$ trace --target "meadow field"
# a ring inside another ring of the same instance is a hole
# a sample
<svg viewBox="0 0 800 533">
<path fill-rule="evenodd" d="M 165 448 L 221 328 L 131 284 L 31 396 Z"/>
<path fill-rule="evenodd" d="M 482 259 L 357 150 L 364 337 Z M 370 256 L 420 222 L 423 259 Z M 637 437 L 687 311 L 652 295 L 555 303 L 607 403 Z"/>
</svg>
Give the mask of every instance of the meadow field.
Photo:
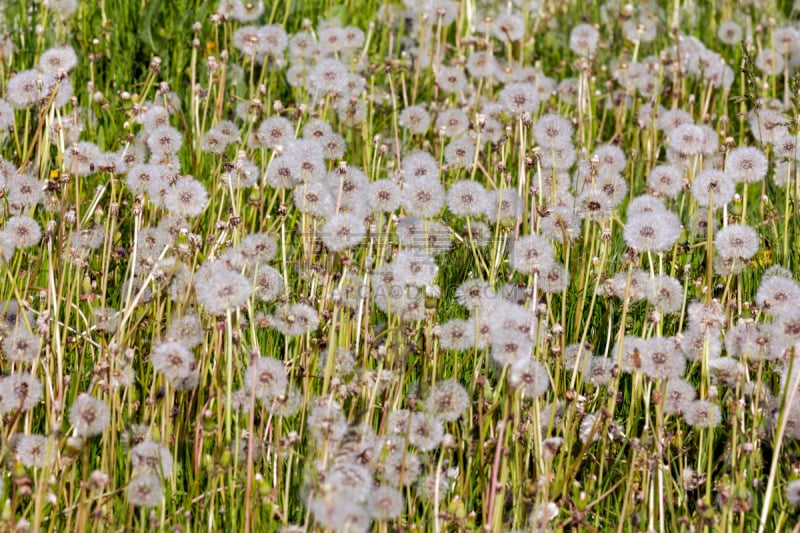
<svg viewBox="0 0 800 533">
<path fill-rule="evenodd" d="M 800 532 L 800 224 L 798 220 L 800 141 L 800 3 L 782 0 L 590 0 L 222 0 L 14 0 L 0 3 L 0 531 L 557 532 Z"/>
</svg>

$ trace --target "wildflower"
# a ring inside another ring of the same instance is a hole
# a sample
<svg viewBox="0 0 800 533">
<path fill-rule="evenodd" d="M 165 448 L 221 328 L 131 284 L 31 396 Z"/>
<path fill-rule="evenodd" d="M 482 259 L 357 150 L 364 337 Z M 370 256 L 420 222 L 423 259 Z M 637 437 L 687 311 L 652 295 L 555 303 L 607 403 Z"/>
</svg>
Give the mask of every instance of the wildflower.
<svg viewBox="0 0 800 533">
<path fill-rule="evenodd" d="M 757 253 L 759 244 L 759 238 L 757 232 L 749 226 L 740 224 L 730 224 L 719 231 L 716 236 L 715 243 L 717 251 L 722 258 L 732 258 L 744 260 L 749 260 Z"/>
<path fill-rule="evenodd" d="M 645 213 L 629 218 L 622 233 L 627 245 L 639 251 L 662 252 L 669 250 L 677 240 L 680 235 L 681 225 L 677 216 L 670 211 Z"/>
<path fill-rule="evenodd" d="M 436 116 L 435 127 L 437 131 L 443 132 L 445 137 L 452 138 L 457 137 L 466 132 L 469 126 L 469 120 L 467 116 L 462 110 L 455 108 L 450 108 L 442 111 Z"/>
<path fill-rule="evenodd" d="M 653 337 L 647 340 L 640 353 L 641 359 L 641 369 L 644 374 L 651 378 L 656 379 L 679 377 L 683 375 L 686 365 L 686 361 L 675 342 L 671 339 L 662 337 Z"/>
<path fill-rule="evenodd" d="M 486 78 L 493 77 L 498 69 L 499 68 L 496 60 L 492 53 L 488 51 L 477 51 L 470 54 L 466 62 L 467 69 L 472 76 L 476 78 Z"/>
<path fill-rule="evenodd" d="M 762 151 L 754 147 L 745 146 L 736 148 L 729 153 L 725 161 L 725 168 L 727 173 L 734 182 L 754 183 L 763 180 L 768 169 L 768 162 L 766 157 Z"/>
<path fill-rule="evenodd" d="M 464 281 L 456 290 L 456 298 L 459 304 L 465 307 L 470 311 L 478 309 L 485 300 L 495 296 L 492 290 L 487 282 L 478 278 L 475 278 Z"/>
<path fill-rule="evenodd" d="M 717 334 L 721 332 L 724 316 L 720 303 L 714 299 L 708 304 L 698 301 L 691 302 L 687 308 L 690 329 L 696 329 L 708 333 L 713 332 Z"/>
<path fill-rule="evenodd" d="M 521 82 L 508 84 L 499 92 L 498 99 L 503 106 L 505 111 L 510 114 L 515 116 L 519 116 L 525 113 L 533 114 L 540 104 L 535 85 L 528 83 Z"/>
<path fill-rule="evenodd" d="M 771 316 L 777 316 L 794 307 L 795 304 L 800 301 L 800 287 L 791 277 L 777 276 L 768 276 L 765 274 L 762 278 L 761 283 L 756 294 L 756 302 L 758 306 Z"/>
<path fill-rule="evenodd" d="M 464 351 L 472 349 L 475 344 L 475 329 L 474 325 L 471 321 L 462 319 L 452 319 L 440 325 L 438 334 L 442 348 L 447 350 Z"/>
<path fill-rule="evenodd" d="M 683 172 L 677 167 L 670 165 L 658 165 L 648 174 L 648 185 L 653 192 L 664 196 L 668 198 L 676 198 L 682 189 L 683 183 Z"/>
<path fill-rule="evenodd" d="M 193 310 L 183 315 L 172 318 L 165 334 L 165 339 L 179 342 L 185 346 L 188 350 L 192 350 L 203 342 L 205 334 L 199 317 Z"/>
<path fill-rule="evenodd" d="M 626 160 L 623 150 L 617 146 L 610 144 L 605 144 L 594 150 L 593 157 L 599 159 L 599 173 L 604 174 L 613 174 L 623 172 L 626 166 Z"/>
<path fill-rule="evenodd" d="M 737 46 L 741 43 L 743 34 L 741 26 L 732 21 L 725 21 L 720 24 L 717 31 L 717 35 L 722 43 L 733 46 Z"/>
<path fill-rule="evenodd" d="M 678 377 L 674 377 L 667 380 L 666 385 L 665 392 L 663 396 L 663 410 L 665 414 L 672 415 L 681 415 L 685 412 L 687 407 L 696 399 L 697 393 L 695 387 L 683 379 Z"/>
<path fill-rule="evenodd" d="M 435 179 L 430 179 L 416 178 L 407 181 L 403 190 L 402 189 L 401 203 L 405 210 L 413 216 L 424 218 L 431 218 L 437 215 L 444 205 L 445 199 L 445 191 L 441 183 Z"/>
<path fill-rule="evenodd" d="M 26 248 L 36 246 L 39 242 L 42 236 L 42 232 L 38 222 L 27 216 L 13 216 L 6 221 L 5 233 L 11 237 L 16 248 Z"/>
<path fill-rule="evenodd" d="M 660 275 L 651 279 L 647 287 L 647 298 L 650 304 L 658 311 L 664 314 L 670 314 L 675 313 L 681 310 L 683 305 L 683 289 L 679 281 L 667 275 Z"/>
<path fill-rule="evenodd" d="M 515 271 L 526 274 L 530 274 L 546 270 L 553 264 L 554 258 L 554 251 L 551 243 L 545 238 L 538 235 L 529 235 L 518 238 L 514 243 L 509 259 L 510 265 Z"/>
<path fill-rule="evenodd" d="M 71 148 L 66 151 L 64 161 L 64 168 L 70 172 L 78 176 L 88 176 L 94 173 L 98 169 L 96 164 L 101 154 L 100 149 L 93 143 L 84 141 L 73 144 Z"/>
<path fill-rule="evenodd" d="M 489 191 L 486 196 L 487 204 L 484 213 L 489 221 L 493 223 L 502 221 L 515 222 L 522 212 L 522 201 L 515 188 L 505 187 Z"/>
<path fill-rule="evenodd" d="M 475 146 L 475 142 L 466 136 L 464 136 L 450 142 L 445 148 L 444 155 L 446 163 L 452 168 L 471 168 L 473 164 L 476 151 Z"/>
<path fill-rule="evenodd" d="M 403 509 L 403 497 L 401 492 L 395 488 L 390 486 L 381 486 L 376 489 L 370 491 L 368 498 L 367 506 L 373 519 L 386 521 L 396 518 L 400 515 Z"/>
<path fill-rule="evenodd" d="M 16 436 L 14 448 L 15 454 L 23 465 L 30 468 L 41 468 L 49 465 L 53 463 L 56 455 L 55 444 L 54 440 L 44 435 L 38 434 L 22 434 Z"/>
<path fill-rule="evenodd" d="M 633 198 L 627 207 L 626 214 L 628 218 L 645 213 L 659 213 L 664 212 L 665 208 L 663 201 L 653 195 L 643 194 Z"/>
<path fill-rule="evenodd" d="M 43 392 L 43 388 L 39 380 L 32 375 L 26 372 L 17 372 L 8 376 L 0 377 L 0 414 L 5 414 L 14 412 L 18 409 L 24 412 L 30 410 L 41 400 Z"/>
<path fill-rule="evenodd" d="M 706 140 L 706 135 L 704 130 L 700 127 L 692 123 L 682 123 L 668 132 L 670 148 L 686 156 L 694 156 L 702 153 Z"/>
<path fill-rule="evenodd" d="M 509 383 L 512 388 L 519 389 L 527 398 L 534 398 L 542 396 L 550 387 L 549 377 L 545 367 L 530 357 L 520 357 L 512 362 L 509 371 Z"/>
<path fill-rule="evenodd" d="M 147 138 L 147 148 L 151 151 L 152 155 L 158 159 L 177 153 L 182 145 L 183 139 L 178 130 L 168 125 L 162 125 L 150 132 Z"/>
<path fill-rule="evenodd" d="M 792 505 L 796 505 L 800 504 L 800 480 L 793 480 L 787 484 L 786 491 L 786 498 Z"/>
<path fill-rule="evenodd" d="M 576 214 L 582 219 L 586 219 L 592 221 L 602 221 L 610 217 L 612 209 L 608 202 L 607 196 L 601 192 L 593 188 L 585 188 L 579 195 L 576 200 Z"/>
<path fill-rule="evenodd" d="M 260 265 L 254 278 L 253 296 L 257 299 L 264 302 L 270 302 L 275 300 L 281 293 L 284 287 L 282 275 L 275 269 L 267 265 Z"/>
<path fill-rule="evenodd" d="M 153 507 L 158 506 L 162 499 L 163 495 L 163 488 L 158 477 L 152 474 L 142 474 L 133 477 L 129 483 L 126 492 L 128 502 L 132 505 L 139 507 Z"/>
<path fill-rule="evenodd" d="M 462 180 L 456 182 L 451 185 L 447 193 L 447 201 L 449 210 L 456 216 L 477 216 L 481 214 L 488 208 L 487 193 L 485 189 L 480 183 L 470 180 Z"/>
<path fill-rule="evenodd" d="M 302 335 L 316 330 L 319 325 L 319 316 L 315 309 L 306 304 L 299 303 L 281 306 L 276 312 L 274 317 L 275 323 L 275 328 L 285 335 L 290 336 Z"/>
<path fill-rule="evenodd" d="M 348 72 L 346 66 L 336 59 L 322 59 L 310 70 L 309 77 L 309 87 L 318 93 L 323 94 L 341 92 L 345 87 Z"/>
<path fill-rule="evenodd" d="M 436 76 L 436 83 L 443 92 L 448 93 L 458 93 L 463 91 L 467 84 L 466 77 L 462 69 L 456 66 L 441 66 Z"/>
<path fill-rule="evenodd" d="M 697 429 L 704 428 L 712 428 L 718 425 L 722 421 L 722 416 L 718 406 L 706 400 L 695 400 L 687 406 L 683 413 L 683 417 L 687 424 Z"/>
<path fill-rule="evenodd" d="M 306 181 L 295 187 L 292 193 L 292 197 L 295 205 L 300 212 L 317 217 L 327 217 L 331 215 L 335 208 L 335 199 L 326 185 L 322 183 L 314 181 L 310 182 Z"/>
<path fill-rule="evenodd" d="M 398 119 L 398 124 L 403 127 L 409 129 L 413 134 L 422 135 L 430 128 L 431 118 L 429 114 L 425 108 L 419 105 L 405 107 L 400 113 Z"/>
<path fill-rule="evenodd" d="M 639 301 L 646 298 L 648 289 L 649 279 L 648 274 L 644 271 L 640 269 L 634 269 L 630 271 L 630 280 L 628 271 L 620 271 L 611 279 L 611 287 L 615 296 L 623 300 L 627 298 L 631 302 Z"/>
<path fill-rule="evenodd" d="M 440 420 L 431 414 L 415 412 L 411 414 L 409 434 L 408 435 L 410 444 L 422 451 L 431 451 L 439 446 L 444 436 L 444 429 Z"/>
<path fill-rule="evenodd" d="M 757 53 L 754 63 L 755 65 L 763 74 L 772 76 L 777 75 L 783 72 L 785 64 L 784 57 L 771 48 L 765 48 Z"/>
<path fill-rule="evenodd" d="M 555 262 L 551 265 L 540 272 L 539 281 L 539 288 L 542 292 L 551 294 L 560 293 L 568 287 L 570 279 L 569 272 L 562 263 Z"/>
<path fill-rule="evenodd" d="M 126 180 L 126 184 L 133 194 L 138 195 L 152 190 L 153 186 L 166 188 L 167 173 L 166 168 L 160 165 L 139 163 L 131 166 L 127 173 Z"/>
<path fill-rule="evenodd" d="M 25 327 L 20 325 L 13 331 L 5 336 L 2 342 L 2 350 L 8 360 L 16 362 L 30 362 L 35 360 L 39 355 L 41 351 L 42 345 L 41 339 L 32 333 Z"/>
<path fill-rule="evenodd" d="M 17 72 L 13 77 L 11 77 L 6 85 L 6 99 L 14 108 L 19 109 L 27 108 L 32 106 L 38 102 L 41 95 L 41 91 L 39 85 L 43 83 L 43 73 L 35 70 L 25 70 Z"/>
<path fill-rule="evenodd" d="M 285 369 L 281 361 L 268 357 L 259 357 L 246 369 L 244 380 L 244 388 L 248 395 L 253 390 L 255 397 L 263 401 L 269 401 L 273 396 L 284 393 L 288 385 L 288 377 Z"/>
<path fill-rule="evenodd" d="M 438 267 L 433 257 L 429 254 L 421 250 L 400 250 L 396 255 L 393 262 L 391 263 L 394 276 L 401 285 L 412 285 L 416 287 L 420 287 L 433 282 L 438 271 Z"/>
<path fill-rule="evenodd" d="M 369 204 L 374 211 L 388 213 L 395 211 L 400 206 L 401 193 L 400 189 L 393 180 L 385 179 L 381 179 L 369 183 L 368 200 Z"/>
<path fill-rule="evenodd" d="M 334 252 L 341 252 L 347 249 L 357 247 L 364 239 L 366 235 L 366 227 L 361 217 L 348 213 L 338 213 L 329 217 L 322 229 L 321 233 L 321 237 L 327 248 Z"/>
<path fill-rule="evenodd" d="M 307 420 L 308 427 L 319 442 L 327 441 L 332 442 L 338 442 L 344 435 L 347 430 L 347 424 L 343 413 L 340 406 L 334 402 L 327 402 L 317 404 L 312 407 Z"/>
<path fill-rule="evenodd" d="M 690 114 L 682 109 L 677 108 L 669 110 L 666 110 L 659 113 L 656 124 L 659 129 L 664 131 L 668 135 L 683 124 L 693 124 L 693 120 Z"/>
<path fill-rule="evenodd" d="M 599 192 L 607 197 L 607 205 L 613 209 L 617 207 L 625 198 L 628 191 L 628 186 L 626 180 L 621 176 L 617 174 L 608 174 L 604 173 L 596 178 L 594 187 Z"/>
<path fill-rule="evenodd" d="M 464 410 L 468 407 L 470 402 L 468 393 L 463 386 L 453 379 L 450 379 L 438 382 L 432 387 L 426 403 L 426 408 L 427 412 L 439 420 L 448 421 L 454 421 L 460 418 Z"/>
<path fill-rule="evenodd" d="M 555 207 L 540 219 L 540 228 L 542 235 L 554 241 L 565 243 L 576 239 L 580 233 L 580 223 L 575 210 L 571 207 Z"/>
<path fill-rule="evenodd" d="M 83 437 L 89 437 L 101 434 L 109 423 L 110 419 L 110 413 L 109 409 L 103 400 L 91 396 L 85 393 L 81 393 L 73 403 L 69 412 L 69 420 L 74 429 L 76 434 Z"/>
<path fill-rule="evenodd" d="M 169 383 L 175 386 L 181 384 L 194 373 L 197 371 L 197 365 L 194 357 L 187 346 L 177 340 L 163 342 L 156 344 L 153 348 L 150 355 L 150 360 L 155 370 L 163 374 Z"/>
<path fill-rule="evenodd" d="M 37 204 L 42 200 L 42 183 L 34 176 L 26 172 L 21 174 L 16 174 L 6 179 L 6 196 L 10 204 L 21 207 L 25 207 Z"/>
<path fill-rule="evenodd" d="M 571 122 L 562 116 L 555 114 L 545 114 L 538 119 L 535 124 L 533 129 L 533 133 L 536 143 L 543 146 L 546 152 L 548 148 L 561 148 L 571 144 L 571 139 L 573 132 L 573 126 Z"/>
<path fill-rule="evenodd" d="M 164 204 L 171 214 L 181 217 L 194 217 L 200 215 L 205 209 L 208 202 L 208 194 L 204 186 L 197 180 L 188 175 L 177 179 L 171 188 L 167 189 L 164 199 Z"/>
<path fill-rule="evenodd" d="M 533 344 L 527 335 L 514 330 L 503 330 L 492 334 L 491 347 L 491 357 L 494 362 L 501 366 L 509 365 L 520 359 L 530 358 L 532 352 Z"/>
<path fill-rule="evenodd" d="M 257 185 L 261 175 L 260 171 L 255 164 L 244 156 L 244 152 L 240 152 L 239 157 L 237 157 L 231 169 L 222 173 L 221 178 L 222 182 L 230 185 L 233 189 L 237 189 L 251 187 Z"/>
<path fill-rule="evenodd" d="M 240 307 L 246 303 L 251 291 L 251 282 L 239 272 L 231 271 L 217 264 L 211 264 L 206 267 L 210 270 L 195 277 L 195 290 L 198 300 L 210 315 L 223 315 L 226 311 Z"/>
<path fill-rule="evenodd" d="M 294 140 L 294 126 L 292 122 L 285 118 L 277 115 L 274 115 L 262 121 L 255 134 L 255 138 L 260 145 L 272 149 L 288 146 L 290 142 Z"/>
<path fill-rule="evenodd" d="M 589 56 L 595 54 L 599 39 L 599 33 L 594 27 L 588 24 L 579 24 L 572 29 L 569 40 L 569 46 L 572 51 L 581 56 Z"/>
<path fill-rule="evenodd" d="M 132 468 L 137 475 L 146 474 L 152 474 L 163 478 L 171 476 L 173 465 L 173 459 L 171 453 L 163 444 L 151 441 L 144 441 L 133 447 L 130 451 Z"/>
</svg>

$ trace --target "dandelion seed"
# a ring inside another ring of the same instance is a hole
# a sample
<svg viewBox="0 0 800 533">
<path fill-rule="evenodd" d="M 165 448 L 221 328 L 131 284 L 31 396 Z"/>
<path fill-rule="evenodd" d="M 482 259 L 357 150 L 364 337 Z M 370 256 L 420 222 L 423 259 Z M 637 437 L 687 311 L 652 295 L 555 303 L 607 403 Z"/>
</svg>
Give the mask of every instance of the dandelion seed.
<svg viewBox="0 0 800 533">
<path fill-rule="evenodd" d="M 101 434 L 109 423 L 110 419 L 110 413 L 109 409 L 104 401 L 93 397 L 85 393 L 81 393 L 75 400 L 72 405 L 69 412 L 69 421 L 78 436 L 89 437 Z"/>
<path fill-rule="evenodd" d="M 154 475 L 160 478 L 165 478 L 171 476 L 173 465 L 173 459 L 171 454 L 167 448 L 162 444 L 151 441 L 145 441 L 136 445 L 130 450 L 131 462 L 135 475 L 149 474 Z"/>
<path fill-rule="evenodd" d="M 619 271 L 612 279 L 611 285 L 614 295 L 622 300 L 628 298 L 629 302 L 635 302 L 646 298 L 649 282 L 649 277 L 647 273 L 640 269 L 633 269 L 630 273 L 630 280 L 628 280 L 628 271 Z"/>
<path fill-rule="evenodd" d="M 425 108 L 419 105 L 415 105 L 413 106 L 408 106 L 401 111 L 398 117 L 398 124 L 403 127 L 408 129 L 413 133 L 419 135 L 425 134 L 431 123 L 431 119 L 430 115 Z"/>
<path fill-rule="evenodd" d="M 276 115 L 265 119 L 260 124 L 255 137 L 260 145 L 271 149 L 275 149 L 280 146 L 285 147 L 294 140 L 294 124 L 286 118 Z"/>
<path fill-rule="evenodd" d="M 402 493 L 393 487 L 387 486 L 382 486 L 370 491 L 367 506 L 373 519 L 385 521 L 397 518 L 401 513 L 403 509 L 403 498 Z"/>
<path fill-rule="evenodd" d="M 185 346 L 189 351 L 200 345 L 203 341 L 205 337 L 205 332 L 200 321 L 199 315 L 192 311 L 181 316 L 173 318 L 170 322 L 165 335 L 165 339 L 179 342 Z"/>
<path fill-rule="evenodd" d="M 345 88 L 348 72 L 346 66 L 339 61 L 334 59 L 322 59 L 309 71 L 309 88 L 320 94 L 335 93 L 341 92 Z"/>
<path fill-rule="evenodd" d="M 29 468 L 42 468 L 50 465 L 54 462 L 56 455 L 55 442 L 46 436 L 38 434 L 24 435 L 17 435 L 15 440 L 14 451 L 20 462 L 25 466 Z"/>
<path fill-rule="evenodd" d="M 668 210 L 660 213 L 643 213 L 629 218 L 623 230 L 623 236 L 627 245 L 639 251 L 658 252 L 669 251 L 680 236 L 681 225 L 677 216 Z"/>
<path fill-rule="evenodd" d="M 602 428 L 600 416 L 595 413 L 589 413 L 584 416 L 579 427 L 579 438 L 584 445 L 600 440 Z"/>
<path fill-rule="evenodd" d="M 453 379 L 449 379 L 443 381 L 437 382 L 432 388 L 426 402 L 426 409 L 428 413 L 437 419 L 445 421 L 454 421 L 459 419 L 464 411 L 469 405 L 470 401 L 469 396 L 466 390 L 463 386 Z"/>
<path fill-rule="evenodd" d="M 431 451 L 439 446 L 444 436 L 444 430 L 441 421 L 430 414 L 415 412 L 411 414 L 409 434 L 408 433 L 409 443 L 421 451 Z"/>
<path fill-rule="evenodd" d="M 675 342 L 671 339 L 662 337 L 652 337 L 646 341 L 641 352 L 641 370 L 644 374 L 653 379 L 660 379 L 677 377 L 681 377 L 685 371 L 686 361 Z"/>
<path fill-rule="evenodd" d="M 444 132 L 444 136 L 450 138 L 458 137 L 466 132 L 469 126 L 469 120 L 466 114 L 460 109 L 452 108 L 441 111 L 436 118 L 435 123 L 435 127 L 437 131 Z"/>
<path fill-rule="evenodd" d="M 502 330 L 492 334 L 491 345 L 491 359 L 500 366 L 504 366 L 512 364 L 516 361 L 522 359 L 529 359 L 531 355 L 533 347 L 532 341 L 524 334 L 517 331 L 509 330 Z"/>
<path fill-rule="evenodd" d="M 694 156 L 702 153 L 706 142 L 706 133 L 701 127 L 691 123 L 683 123 L 668 131 L 669 143 L 670 148 L 686 156 Z"/>
<path fill-rule="evenodd" d="M 156 344 L 150 354 L 150 361 L 156 371 L 162 373 L 170 384 L 178 388 L 186 379 L 191 377 L 197 370 L 197 366 L 195 358 L 188 347 L 179 341 L 167 341 Z"/>
<path fill-rule="evenodd" d="M 164 204 L 171 214 L 181 217 L 194 217 L 199 215 L 204 211 L 208 201 L 208 194 L 204 186 L 197 180 L 189 176 L 185 176 L 177 179 L 172 187 L 167 190 L 164 199 Z"/>
<path fill-rule="evenodd" d="M 42 93 L 40 87 L 43 83 L 44 74 L 35 70 L 24 70 L 17 73 L 9 79 L 6 85 L 6 97 L 8 102 L 16 109 L 22 109 L 30 107 L 37 104 Z"/>
<path fill-rule="evenodd" d="M 320 182 L 313 181 L 303 183 L 294 188 L 292 196 L 295 205 L 299 211 L 308 215 L 316 217 L 328 217 L 332 215 L 335 208 L 336 202 L 329 189 L 326 185 Z"/>
<path fill-rule="evenodd" d="M 800 286 L 791 277 L 775 276 L 767 276 L 765 272 L 756 294 L 756 302 L 758 306 L 771 316 L 777 316 L 794 307 L 795 304 L 800 301 Z"/>
<path fill-rule="evenodd" d="M 695 400 L 688 405 L 683 413 L 684 421 L 695 429 L 708 428 L 712 428 L 718 425 L 722 420 L 721 412 L 718 406 L 706 400 Z"/>
<path fill-rule="evenodd" d="M 616 342 L 610 354 L 614 361 L 621 357 L 620 371 L 629 373 L 637 371 L 641 368 L 642 359 L 641 355 L 645 348 L 646 341 L 640 337 L 630 336 L 625 336 L 621 342 Z"/>
<path fill-rule="evenodd" d="M 436 76 L 436 83 L 442 91 L 449 94 L 462 92 L 467 85 L 466 76 L 461 68 L 454 66 L 441 66 Z"/>
<path fill-rule="evenodd" d="M 661 275 L 651 279 L 647 286 L 647 298 L 650 304 L 659 312 L 665 314 L 670 314 L 675 313 L 681 310 L 683 305 L 683 288 L 679 281 L 667 275 Z"/>
<path fill-rule="evenodd" d="M 16 248 L 26 248 L 36 246 L 39 242 L 42 236 L 42 232 L 38 222 L 27 216 L 13 216 L 6 221 L 5 233 L 11 237 Z"/>
<path fill-rule="evenodd" d="M 749 260 L 757 253 L 759 245 L 759 238 L 757 232 L 750 226 L 739 224 L 730 224 L 718 231 L 715 239 L 715 243 L 717 251 L 722 258 L 731 258 L 743 260 Z"/>
<path fill-rule="evenodd" d="M 92 174 L 98 169 L 97 162 L 101 154 L 100 149 L 93 143 L 84 141 L 75 144 L 65 152 L 64 164 L 64 168 L 75 175 L 84 177 Z"/>
<path fill-rule="evenodd" d="M 492 53 L 488 51 L 477 51 L 470 54 L 470 55 L 467 59 L 466 66 L 469 73 L 476 78 L 488 78 L 493 77 L 499 68 L 497 61 Z"/>
<path fill-rule="evenodd" d="M 41 351 L 42 345 L 41 339 L 29 331 L 24 326 L 19 326 L 13 331 L 5 336 L 2 342 L 2 350 L 6 358 L 11 361 L 18 362 L 30 362 L 35 360 L 39 355 Z"/>
<path fill-rule="evenodd" d="M 284 392 L 288 385 L 288 377 L 285 369 L 281 361 L 268 357 L 259 357 L 246 369 L 244 380 L 244 389 L 249 394 L 253 390 L 257 399 L 267 402 L 273 397 Z"/>
<path fill-rule="evenodd" d="M 581 56 L 589 56 L 595 54 L 599 39 L 599 33 L 594 27 L 588 24 L 579 24 L 572 29 L 569 40 L 569 46 L 572 51 Z"/>
<path fill-rule="evenodd" d="M 218 265 L 211 264 L 207 274 L 201 274 L 195 278 L 195 290 L 198 300 L 210 315 L 223 315 L 226 311 L 241 307 L 247 302 L 251 292 L 251 283 L 245 276 L 238 272 L 228 270 Z"/>
<path fill-rule="evenodd" d="M 24 372 L 19 372 L 0 378 L 0 414 L 6 414 L 14 412 L 18 409 L 23 412 L 30 410 L 41 400 L 43 392 L 43 388 L 39 380 L 31 374 Z"/>
<path fill-rule="evenodd" d="M 652 170 L 648 176 L 648 185 L 652 191 L 656 194 L 662 195 L 668 198 L 676 198 L 682 190 L 683 184 L 683 172 L 677 167 L 670 165 L 658 165 Z"/>
<path fill-rule="evenodd" d="M 514 243 L 509 259 L 511 268 L 518 272 L 525 274 L 530 274 L 547 270 L 554 263 L 554 251 L 551 243 L 545 238 L 538 235 L 528 235 L 519 238 Z"/>
<path fill-rule="evenodd" d="M 142 474 L 134 477 L 130 481 L 126 490 L 127 499 L 130 504 L 137 507 L 155 507 L 159 505 L 163 497 L 163 489 L 160 481 L 157 476 L 150 474 Z"/>
<path fill-rule="evenodd" d="M 283 290 L 284 286 L 282 275 L 275 269 L 267 265 L 260 265 L 254 279 L 253 296 L 257 299 L 264 302 L 270 302 L 276 300 Z"/>
<path fill-rule="evenodd" d="M 666 383 L 665 392 L 663 398 L 663 410 L 666 415 L 682 415 L 690 404 L 696 399 L 697 393 L 695 387 L 683 379 L 677 377 L 669 379 Z"/>
<path fill-rule="evenodd" d="M 690 114 L 682 109 L 677 108 L 676 109 L 666 110 L 660 113 L 656 123 L 658 128 L 663 131 L 668 135 L 677 128 L 684 124 L 693 124 L 693 120 Z"/>
<path fill-rule="evenodd" d="M 522 210 L 522 200 L 515 189 L 509 187 L 489 191 L 486 195 L 487 206 L 484 212 L 489 222 L 495 223 L 504 221 L 511 222 L 515 222 L 521 214 Z"/>
<path fill-rule="evenodd" d="M 434 218 L 444 206 L 446 193 L 441 183 L 434 179 L 429 179 L 418 178 L 411 179 L 406 182 L 401 194 L 401 204 L 410 215 L 422 218 Z"/>
<path fill-rule="evenodd" d="M 445 148 L 444 157 L 448 166 L 452 168 L 471 168 L 475 155 L 475 142 L 469 138 L 465 136 L 450 142 Z"/>
<path fill-rule="evenodd" d="M 717 35 L 722 43 L 732 46 L 737 46 L 741 43 L 743 34 L 741 26 L 732 21 L 725 21 L 720 24 L 717 31 Z"/>
<path fill-rule="evenodd" d="M 339 213 L 331 216 L 326 222 L 322 228 L 321 233 L 321 237 L 327 248 L 334 252 L 341 252 L 345 250 L 357 247 L 364 239 L 366 235 L 366 227 L 361 217 L 348 213 Z"/>
<path fill-rule="evenodd" d="M 536 86 L 530 83 L 521 82 L 508 84 L 501 90 L 498 96 L 499 101 L 507 112 L 514 116 L 519 116 L 525 113 L 533 114 L 539 106 L 539 100 L 536 89 Z"/>
<path fill-rule="evenodd" d="M 570 242 L 578 237 L 580 233 L 580 221 L 573 207 L 554 207 L 547 215 L 540 218 L 540 228 L 542 235 L 554 241 L 564 243 Z"/>
<path fill-rule="evenodd" d="M 762 151 L 757 148 L 748 146 L 744 146 L 733 149 L 727 156 L 725 163 L 726 172 L 734 182 L 755 183 L 764 179 L 768 169 L 768 162 L 766 157 Z"/>
<path fill-rule="evenodd" d="M 307 304 L 299 303 L 294 304 L 284 305 L 277 309 L 274 317 L 276 329 L 285 335 L 292 336 L 304 335 L 317 329 L 319 325 L 319 316 L 316 310 Z"/>
<path fill-rule="evenodd" d="M 509 383 L 511 387 L 520 390 L 527 398 L 536 398 L 542 396 L 550 387 L 550 381 L 546 369 L 539 363 L 530 357 L 522 357 L 512 362 L 509 371 Z"/>
</svg>

